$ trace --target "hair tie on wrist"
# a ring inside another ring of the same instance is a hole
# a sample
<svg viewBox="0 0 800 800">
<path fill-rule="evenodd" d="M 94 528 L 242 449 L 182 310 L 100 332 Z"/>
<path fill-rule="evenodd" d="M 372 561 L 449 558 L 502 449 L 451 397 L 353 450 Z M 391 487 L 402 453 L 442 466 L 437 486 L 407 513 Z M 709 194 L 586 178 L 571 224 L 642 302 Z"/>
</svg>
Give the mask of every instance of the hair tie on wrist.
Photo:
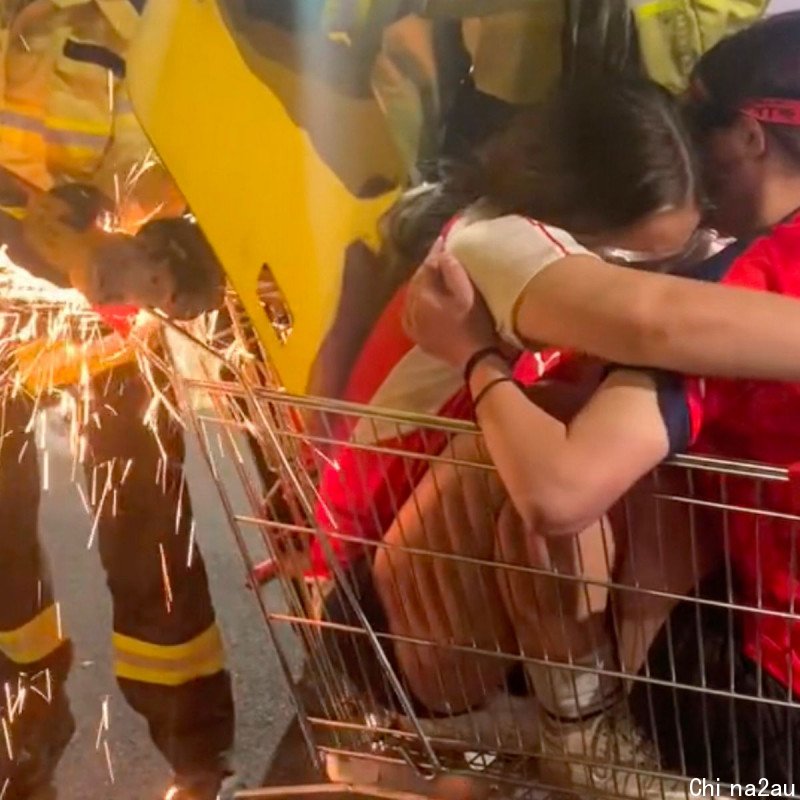
<svg viewBox="0 0 800 800">
<path fill-rule="evenodd" d="M 464 382 L 469 386 L 473 372 L 479 363 L 486 358 L 495 355 L 505 361 L 505 357 L 502 351 L 496 345 L 479 350 L 471 356 L 466 365 L 464 371 Z"/>
<path fill-rule="evenodd" d="M 478 407 L 480 403 L 493 388 L 502 383 L 511 383 L 518 385 L 514 379 L 510 377 L 505 376 L 503 377 L 497 378 L 489 382 L 477 395 L 473 400 L 473 412 L 477 412 Z"/>
</svg>

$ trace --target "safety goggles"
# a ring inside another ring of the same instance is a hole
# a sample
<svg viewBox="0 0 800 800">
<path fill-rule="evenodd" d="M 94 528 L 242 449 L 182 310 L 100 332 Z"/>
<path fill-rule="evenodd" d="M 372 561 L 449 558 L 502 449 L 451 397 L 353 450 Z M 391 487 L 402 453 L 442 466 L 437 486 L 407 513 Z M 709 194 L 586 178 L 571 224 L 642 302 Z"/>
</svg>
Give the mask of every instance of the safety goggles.
<svg viewBox="0 0 800 800">
<path fill-rule="evenodd" d="M 715 231 L 707 228 L 698 228 L 690 238 L 684 247 L 671 253 L 655 254 L 651 252 L 630 250 L 613 247 L 595 247 L 594 252 L 606 262 L 622 266 L 659 272 L 680 272 L 690 268 L 723 249 L 728 242 Z"/>
</svg>

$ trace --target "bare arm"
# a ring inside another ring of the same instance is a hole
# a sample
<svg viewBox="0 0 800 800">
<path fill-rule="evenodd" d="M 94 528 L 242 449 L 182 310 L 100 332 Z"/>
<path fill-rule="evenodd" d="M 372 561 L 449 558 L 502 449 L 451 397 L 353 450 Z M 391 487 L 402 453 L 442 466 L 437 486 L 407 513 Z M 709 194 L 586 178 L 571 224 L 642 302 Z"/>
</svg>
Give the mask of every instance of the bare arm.
<svg viewBox="0 0 800 800">
<path fill-rule="evenodd" d="M 800 300 L 766 292 L 727 287 L 679 277 L 649 273 L 611 265 L 594 258 L 573 256 L 556 263 L 533 278 L 520 299 L 516 320 L 518 334 L 525 341 L 542 341 L 555 346 L 574 348 L 611 361 L 631 365 L 643 365 L 699 375 L 800 381 Z"/>
<path fill-rule="evenodd" d="M 426 261 L 413 280 L 406 305 L 404 323 L 407 331 L 426 351 L 461 371 L 468 367 L 477 416 L 492 457 L 510 497 L 527 528 L 541 535 L 575 535 L 603 514 L 630 487 L 668 454 L 669 438 L 659 405 L 655 382 L 650 375 L 637 371 L 617 371 L 604 381 L 585 406 L 565 425 L 530 401 L 526 394 L 511 380 L 508 362 L 492 349 L 497 345 L 496 322 L 462 266 L 455 259 L 433 259 Z M 441 244 L 433 254 L 441 254 Z M 508 320 L 512 309 L 506 306 Z"/>
<path fill-rule="evenodd" d="M 582 411 L 566 426 L 531 402 L 515 384 L 508 382 L 493 386 L 480 401 L 477 414 L 489 451 L 512 501 L 528 530 L 547 536 L 575 535 L 602 516 L 630 487 L 666 457 L 669 447 L 666 429 L 659 410 L 656 389 L 652 378 L 644 372 L 617 371 L 605 381 Z M 509 375 L 508 366 L 501 359 L 487 359 L 474 370 L 471 384 L 474 397 L 494 380 Z"/>
<path fill-rule="evenodd" d="M 800 381 L 800 301 L 769 293 L 715 285 L 700 281 L 615 266 L 587 254 L 569 254 L 554 261 L 552 248 L 511 217 L 496 220 L 472 225 L 451 235 L 447 247 L 463 265 L 486 300 L 504 335 L 514 335 L 527 345 L 543 344 L 579 350 L 611 362 L 713 376 Z"/>
</svg>

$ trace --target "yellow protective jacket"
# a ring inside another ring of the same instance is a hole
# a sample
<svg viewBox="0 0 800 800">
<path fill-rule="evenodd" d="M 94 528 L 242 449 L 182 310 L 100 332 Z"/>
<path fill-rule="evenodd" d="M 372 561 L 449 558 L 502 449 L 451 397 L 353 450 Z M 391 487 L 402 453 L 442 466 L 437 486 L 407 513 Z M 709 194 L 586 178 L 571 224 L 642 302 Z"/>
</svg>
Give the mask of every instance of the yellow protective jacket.
<svg viewBox="0 0 800 800">
<path fill-rule="evenodd" d="M 473 61 L 473 77 L 477 89 L 507 102 L 518 104 L 538 101 L 547 94 L 561 73 L 563 55 L 562 44 L 565 15 L 563 0 L 537 0 L 528 11 L 514 11 L 466 19 L 463 26 L 465 43 Z"/>
<path fill-rule="evenodd" d="M 691 71 L 701 55 L 709 50 L 722 39 L 753 23 L 764 13 L 769 0 L 629 0 L 636 21 L 643 64 L 651 77 L 676 94 L 687 88 Z"/>
<path fill-rule="evenodd" d="M 154 156 L 149 142 L 133 114 L 126 87 L 126 55 L 138 27 L 139 13 L 129 0 L 0 0 L 0 65 L 0 167 L 21 181 L 26 190 L 46 191 L 59 184 L 71 181 L 94 185 L 117 203 L 116 211 L 125 228 L 136 229 L 150 217 L 180 214 L 185 204 L 174 183 Z M 82 344 L 41 340 L 17 349 L 16 357 L 25 385 L 36 395 L 41 389 L 76 382 L 85 369 L 94 374 L 134 358 L 134 350 L 124 342 L 102 341 L 90 351 Z M 2 211 L 17 216 L 16 210 L 4 199 Z"/>
<path fill-rule="evenodd" d="M 0 0 L 0 51 L 3 67 L 0 71 L 0 165 L 36 189 L 45 190 L 66 180 L 93 184 L 121 204 L 120 212 L 128 222 L 156 212 L 174 213 L 184 206 L 178 191 L 162 167 L 155 162 L 135 181 L 131 181 L 152 158 L 151 147 L 134 116 L 125 85 L 126 55 L 139 23 L 139 12 L 129 0 Z"/>
<path fill-rule="evenodd" d="M 676 94 L 686 90 L 690 74 L 698 59 L 721 39 L 756 21 L 763 13 L 769 0 L 627 0 L 635 25 L 619 26 L 620 14 L 626 14 L 626 0 L 530 0 L 527 7 L 489 13 L 494 9 L 511 3 L 487 1 L 470 3 L 469 11 L 484 10 L 484 15 L 463 18 L 463 41 L 473 62 L 472 76 L 478 90 L 512 104 L 533 103 L 545 97 L 560 77 L 566 60 L 577 70 L 594 68 L 596 61 L 605 62 L 602 50 L 636 52 L 636 45 L 616 41 L 634 32 L 645 73 Z M 426 156 L 425 124 L 431 125 L 431 112 L 435 117 L 437 80 L 433 57 L 431 19 L 409 16 L 387 27 L 383 37 L 383 48 L 377 58 L 374 84 L 406 162 L 413 164 L 418 156 Z M 566 41 L 576 42 L 576 52 L 565 52 Z M 584 51 L 588 39 L 592 41 L 591 53 Z M 357 8 L 368 9 L 371 5 L 363 1 Z M 567 31 L 567 26 L 580 26 L 580 30 Z M 435 2 L 423 8 L 435 11 Z M 583 64 L 589 53 L 594 59 Z M 592 12 L 583 14 L 584 4 Z"/>
<path fill-rule="evenodd" d="M 472 46 L 476 85 L 484 91 L 510 102 L 529 102 L 541 99 L 557 79 L 562 67 L 563 26 L 568 3 L 564 0 L 532 0 L 529 10 L 512 12 L 466 21 L 465 31 L 475 30 Z M 681 93 L 687 88 L 691 71 L 701 56 L 722 39 L 755 22 L 765 11 L 769 0 L 628 0 L 628 6 L 633 14 L 642 64 L 648 75 L 674 93 Z M 614 46 L 613 32 L 589 30 L 585 35 L 610 36 L 609 46 Z M 591 4 L 601 4 L 606 0 L 581 0 Z"/>
</svg>

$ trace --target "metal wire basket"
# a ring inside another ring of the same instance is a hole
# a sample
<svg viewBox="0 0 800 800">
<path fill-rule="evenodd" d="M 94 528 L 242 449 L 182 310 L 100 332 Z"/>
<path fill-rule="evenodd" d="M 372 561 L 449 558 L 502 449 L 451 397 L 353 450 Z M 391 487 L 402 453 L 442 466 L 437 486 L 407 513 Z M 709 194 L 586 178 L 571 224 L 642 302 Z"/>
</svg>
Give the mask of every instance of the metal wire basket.
<svg viewBox="0 0 800 800">
<path fill-rule="evenodd" d="M 794 538 L 799 516 L 769 509 L 770 488 L 794 480 L 787 469 L 691 456 L 679 456 L 640 484 L 597 526 L 604 549 L 592 562 L 579 539 L 567 563 L 552 554 L 549 564 L 530 564 L 513 551 L 465 552 L 462 545 L 432 535 L 427 546 L 345 533 L 321 521 L 326 501 L 323 477 L 336 472 L 343 452 L 376 464 L 391 463 L 408 477 L 409 496 L 390 497 L 374 513 L 377 520 L 390 507 L 395 520 L 425 521 L 426 508 L 463 503 L 468 492 L 484 492 L 487 509 L 498 482 L 493 468 L 482 452 L 480 434 L 470 423 L 414 415 L 291 394 L 274 387 L 267 372 L 251 369 L 257 358 L 227 364 L 222 376 L 179 377 L 179 394 L 216 486 L 271 637 L 290 683 L 304 740 L 315 764 L 326 767 L 333 784 L 258 790 L 242 797 L 327 793 L 340 790 L 388 798 L 509 796 L 645 797 L 746 796 L 748 775 L 738 762 L 742 739 L 750 742 L 766 765 L 777 747 L 791 776 L 800 755 L 788 724 L 784 740 L 775 742 L 770 720 L 799 712 L 790 689 L 765 691 L 759 666 L 755 688 L 742 685 L 734 668 L 742 618 L 776 618 L 790 625 L 795 618 L 792 607 L 781 612 L 741 600 L 726 547 L 737 519 L 750 518 L 756 540 L 762 525 L 779 520 L 784 535 Z M 470 635 L 461 635 L 451 620 L 452 597 L 433 603 L 423 582 L 403 585 L 409 607 L 422 607 L 433 622 L 415 636 L 378 623 L 362 565 L 405 558 L 451 577 L 463 600 L 454 617 L 477 605 L 490 609 L 497 586 L 531 586 L 530 607 L 557 627 L 581 606 L 581 615 L 597 617 L 620 653 L 616 663 L 589 665 L 543 647 L 533 654 L 486 625 L 492 614 L 471 620 Z M 625 726 L 603 746 L 557 752 L 532 688 L 531 668 L 612 678 L 639 705 L 637 732 L 653 722 L 646 737 Z M 473 699 L 428 713 L 412 691 L 397 653 L 416 650 L 425 664 L 442 664 L 438 679 L 447 696 Z M 293 681 L 286 636 L 301 643 L 305 659 L 303 680 Z M 708 674 L 703 647 L 715 650 L 724 674 Z M 219 480 L 223 461 L 233 463 L 239 486 L 233 487 Z M 499 537 L 489 513 L 474 530 L 482 537 Z M 403 445 L 409 429 L 430 445 L 420 450 Z M 759 725 L 743 727 L 740 709 L 753 706 Z M 210 399 L 204 410 L 187 401 L 197 391 Z M 697 667 L 686 670 L 686 647 L 699 653 Z M 720 765 L 721 740 L 730 741 L 730 763 Z M 546 607 L 534 587 L 555 586 Z M 485 679 L 485 696 L 475 703 L 475 684 Z M 661 663 L 644 657 L 652 646 L 661 650 Z M 272 579 L 280 586 L 279 595 L 262 589 Z M 780 796 L 795 796 L 795 786 L 784 784 Z M 332 593 L 345 614 L 330 612 Z M 714 591 L 706 591 L 708 573 L 716 575 Z M 732 786 L 718 780 L 720 772 L 733 776 Z M 710 637 L 707 617 L 713 617 L 716 630 Z M 648 753 L 640 758 L 630 750 L 640 746 Z M 498 671 L 517 678 L 500 682 Z M 744 485 L 751 502 L 742 503 Z M 721 721 L 719 708 L 731 710 Z"/>
</svg>

